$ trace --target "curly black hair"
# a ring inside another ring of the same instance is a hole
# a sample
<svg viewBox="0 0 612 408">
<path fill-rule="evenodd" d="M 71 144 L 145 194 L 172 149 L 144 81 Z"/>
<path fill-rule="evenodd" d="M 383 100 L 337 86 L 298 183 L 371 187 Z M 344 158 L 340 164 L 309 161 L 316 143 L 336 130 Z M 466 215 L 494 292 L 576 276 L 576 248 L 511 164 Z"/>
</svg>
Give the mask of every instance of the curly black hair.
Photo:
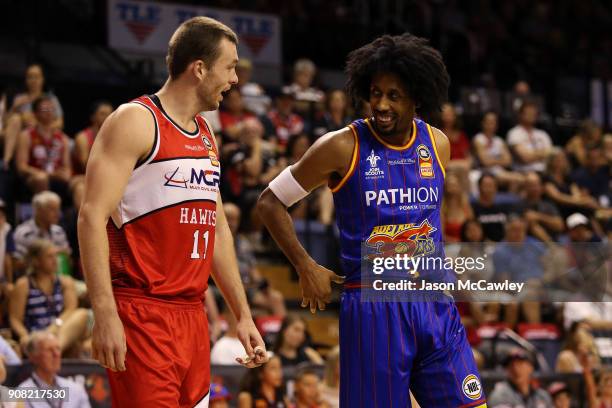
<svg viewBox="0 0 612 408">
<path fill-rule="evenodd" d="M 371 81 L 375 74 L 381 72 L 387 72 L 396 74 L 402 79 L 411 98 L 417 106 L 417 115 L 427 117 L 439 111 L 441 106 L 447 99 L 450 79 L 440 53 L 429 45 L 428 40 L 406 33 L 398 36 L 384 35 L 364 46 L 351 52 L 348 56 L 345 72 L 348 76 L 346 87 L 347 92 L 355 104 L 362 99 L 367 101 L 369 97 Z"/>
</svg>

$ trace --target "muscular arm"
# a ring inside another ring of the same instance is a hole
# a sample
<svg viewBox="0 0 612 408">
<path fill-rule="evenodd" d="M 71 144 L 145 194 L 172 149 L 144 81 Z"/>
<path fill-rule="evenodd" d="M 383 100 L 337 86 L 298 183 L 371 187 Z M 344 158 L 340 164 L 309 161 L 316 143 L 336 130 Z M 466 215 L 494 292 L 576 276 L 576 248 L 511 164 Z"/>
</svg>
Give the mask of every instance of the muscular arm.
<svg viewBox="0 0 612 408">
<path fill-rule="evenodd" d="M 92 354 L 104 366 L 114 370 L 125 370 L 125 354 L 127 349 L 123 327 L 118 315 L 112 291 L 109 263 L 109 245 L 106 229 L 107 222 L 120 200 L 136 163 L 151 150 L 154 140 L 154 122 L 150 113 L 145 108 L 135 104 L 122 106 L 107 119 L 101 129 L 91 152 L 86 174 L 85 196 L 80 210 L 78 222 L 78 235 L 84 274 L 87 283 L 89 295 L 96 320 L 93 333 Z"/>
<path fill-rule="evenodd" d="M 326 134 L 315 142 L 298 162 L 291 167 L 291 173 L 304 190 L 310 192 L 320 185 L 327 182 L 334 172 L 343 177 L 349 169 L 354 147 L 354 140 L 351 130 L 345 129 L 339 131 Z M 313 265 L 314 261 L 299 242 L 293 226 L 293 222 L 284 205 L 269 188 L 265 189 L 258 200 L 257 209 L 264 223 L 281 249 L 295 267 L 299 273 Z"/>
<path fill-rule="evenodd" d="M 435 142 L 441 164 L 446 169 L 448 164 L 450 160 L 451 151 L 450 144 L 448 137 L 440 130 L 434 127 L 432 127 Z"/>
<path fill-rule="evenodd" d="M 78 236 L 85 277 L 93 309 L 102 314 L 108 311 L 116 312 L 111 286 L 109 263 L 109 249 L 106 225 L 121 198 L 130 176 L 139 158 L 144 157 L 153 145 L 154 135 L 154 124 L 150 113 L 140 106 L 133 104 L 122 106 L 106 120 L 93 147 L 87 169 L 85 195 L 78 218 Z"/>
</svg>

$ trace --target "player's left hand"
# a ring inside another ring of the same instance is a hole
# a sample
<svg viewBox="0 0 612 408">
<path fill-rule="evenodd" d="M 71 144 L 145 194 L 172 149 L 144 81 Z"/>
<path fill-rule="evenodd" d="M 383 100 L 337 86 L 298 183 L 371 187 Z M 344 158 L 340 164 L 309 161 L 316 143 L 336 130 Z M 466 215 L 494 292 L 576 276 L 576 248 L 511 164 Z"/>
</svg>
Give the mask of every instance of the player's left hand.
<svg viewBox="0 0 612 408">
<path fill-rule="evenodd" d="M 251 317 L 247 319 L 241 319 L 237 324 L 237 334 L 246 351 L 246 356 L 241 358 L 240 357 L 236 358 L 237 362 L 247 368 L 253 368 L 264 364 L 269 360 L 264 342 Z"/>
</svg>

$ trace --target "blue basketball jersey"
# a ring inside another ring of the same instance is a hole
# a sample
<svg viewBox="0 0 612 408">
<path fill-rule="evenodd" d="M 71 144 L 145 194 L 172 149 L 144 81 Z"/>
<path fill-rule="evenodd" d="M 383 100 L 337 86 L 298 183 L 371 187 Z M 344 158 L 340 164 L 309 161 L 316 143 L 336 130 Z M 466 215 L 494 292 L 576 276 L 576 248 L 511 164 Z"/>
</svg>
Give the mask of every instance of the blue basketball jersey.
<svg viewBox="0 0 612 408">
<path fill-rule="evenodd" d="M 374 254 L 383 257 L 406 253 L 410 256 L 421 256 L 440 251 L 442 240 L 440 213 L 443 194 L 445 171 L 440 162 L 432 130 L 428 124 L 418 119 L 414 119 L 409 140 L 404 146 L 389 145 L 376 132 L 370 119 L 353 121 L 349 126 L 355 136 L 355 147 L 349 173 L 333 187 L 336 219 L 340 234 L 342 267 L 348 283 L 360 282 L 361 257 Z M 368 253 L 362 255 L 362 249 Z"/>
</svg>

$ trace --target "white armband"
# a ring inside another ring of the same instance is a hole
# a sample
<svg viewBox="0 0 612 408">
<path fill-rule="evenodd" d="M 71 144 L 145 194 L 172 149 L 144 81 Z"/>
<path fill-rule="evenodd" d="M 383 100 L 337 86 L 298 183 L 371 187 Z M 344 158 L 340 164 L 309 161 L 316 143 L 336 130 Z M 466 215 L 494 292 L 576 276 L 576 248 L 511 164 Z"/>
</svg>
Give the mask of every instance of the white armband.
<svg viewBox="0 0 612 408">
<path fill-rule="evenodd" d="M 290 170 L 290 167 L 287 167 L 275 178 L 270 182 L 268 187 L 281 202 L 287 207 L 289 207 L 302 199 L 308 195 L 308 192 L 303 189 L 302 187 L 293 176 Z"/>
</svg>

